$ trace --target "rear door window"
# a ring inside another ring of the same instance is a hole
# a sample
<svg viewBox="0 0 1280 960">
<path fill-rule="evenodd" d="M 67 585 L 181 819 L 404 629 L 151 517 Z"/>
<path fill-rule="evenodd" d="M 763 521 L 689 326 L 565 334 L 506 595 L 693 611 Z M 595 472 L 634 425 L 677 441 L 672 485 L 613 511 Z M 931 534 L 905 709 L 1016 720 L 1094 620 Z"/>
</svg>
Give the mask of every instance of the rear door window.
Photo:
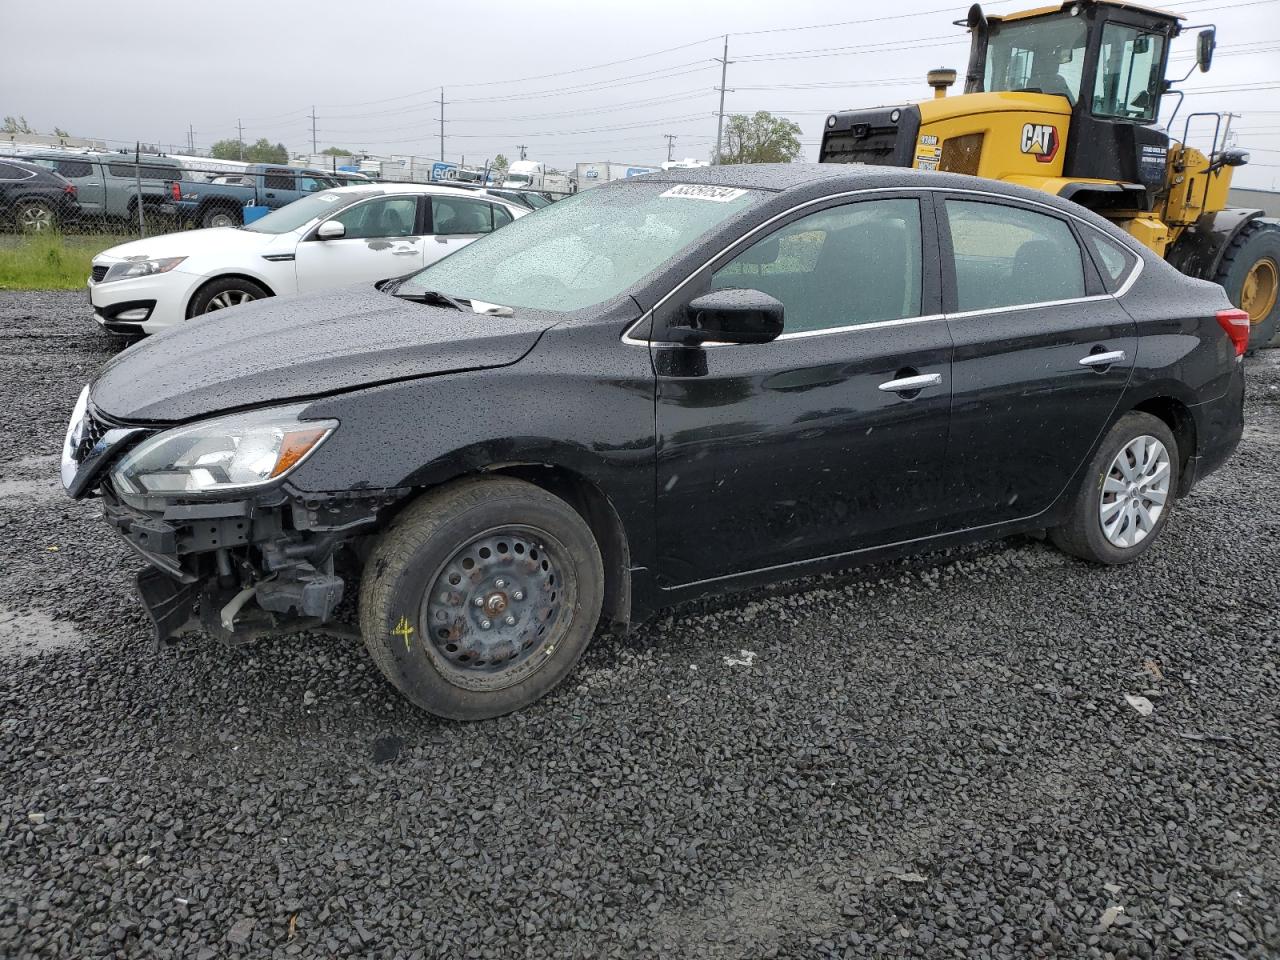
<svg viewBox="0 0 1280 960">
<path fill-rule="evenodd" d="M 491 232 L 494 228 L 493 206 L 487 202 L 470 198 L 434 196 L 431 198 L 432 208 L 432 233 L 438 236 L 461 235 L 475 235 Z"/>
<path fill-rule="evenodd" d="M 268 189 L 291 190 L 296 189 L 296 178 L 293 172 L 289 170 L 273 169 L 268 168 L 264 174 L 264 187 Z"/>
<path fill-rule="evenodd" d="M 946 208 L 955 279 L 955 311 L 964 312 L 1066 300 L 1085 296 L 1086 281 L 1081 251 L 1068 224 L 1056 217 L 1022 208 L 994 203 L 947 199 Z"/>
<path fill-rule="evenodd" d="M 92 166 L 88 161 L 59 159 L 56 163 L 56 172 L 69 179 L 75 179 L 91 176 L 93 172 Z"/>
</svg>

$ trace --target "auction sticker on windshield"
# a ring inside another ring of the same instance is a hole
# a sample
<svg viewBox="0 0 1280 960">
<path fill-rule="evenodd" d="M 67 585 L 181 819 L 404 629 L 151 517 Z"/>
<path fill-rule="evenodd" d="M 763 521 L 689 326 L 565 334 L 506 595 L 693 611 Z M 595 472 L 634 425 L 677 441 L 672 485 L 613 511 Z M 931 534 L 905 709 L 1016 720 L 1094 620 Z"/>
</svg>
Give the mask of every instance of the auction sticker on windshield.
<svg viewBox="0 0 1280 960">
<path fill-rule="evenodd" d="M 673 197 L 714 201 L 719 202 L 730 202 L 744 195 L 747 191 L 743 189 L 709 185 L 691 184 L 680 184 L 660 194 L 661 197 Z"/>
</svg>

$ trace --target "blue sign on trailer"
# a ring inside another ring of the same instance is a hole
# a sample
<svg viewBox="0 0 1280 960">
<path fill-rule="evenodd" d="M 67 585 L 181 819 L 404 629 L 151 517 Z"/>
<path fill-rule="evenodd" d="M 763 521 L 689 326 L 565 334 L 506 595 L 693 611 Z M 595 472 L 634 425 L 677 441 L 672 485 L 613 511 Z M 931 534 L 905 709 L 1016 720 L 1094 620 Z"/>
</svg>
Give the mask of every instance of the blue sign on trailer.
<svg viewBox="0 0 1280 960">
<path fill-rule="evenodd" d="M 433 162 L 431 173 L 431 180 L 436 181 L 453 180 L 457 178 L 458 165 L 444 162 Z"/>
</svg>

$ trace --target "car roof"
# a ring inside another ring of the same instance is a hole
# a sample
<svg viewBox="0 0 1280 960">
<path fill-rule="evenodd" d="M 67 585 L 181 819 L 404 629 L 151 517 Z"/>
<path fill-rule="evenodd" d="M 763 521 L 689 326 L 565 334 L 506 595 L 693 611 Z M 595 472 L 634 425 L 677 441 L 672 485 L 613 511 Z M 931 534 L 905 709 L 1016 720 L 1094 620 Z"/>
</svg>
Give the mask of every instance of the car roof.
<svg viewBox="0 0 1280 960">
<path fill-rule="evenodd" d="M 787 164 L 758 164 L 722 165 L 691 169 L 676 169 L 629 177 L 602 186 L 613 188 L 636 182 L 702 184 L 776 192 L 832 193 L 868 189 L 931 189 L 980 190 L 985 193 L 1032 201 L 1096 222 L 1106 222 L 1077 204 L 1043 191 L 1004 182 L 962 174 L 873 165 L 830 163 L 791 163 Z"/>
<path fill-rule="evenodd" d="M 371 181 L 367 183 L 351 184 L 339 187 L 331 188 L 325 192 L 341 194 L 354 193 L 365 193 L 371 188 L 376 188 L 386 193 L 435 193 L 449 195 L 473 195 L 476 191 L 463 187 L 457 187 L 434 184 L 411 183 L 380 181 Z M 492 199 L 502 200 L 505 198 L 493 196 Z"/>
</svg>

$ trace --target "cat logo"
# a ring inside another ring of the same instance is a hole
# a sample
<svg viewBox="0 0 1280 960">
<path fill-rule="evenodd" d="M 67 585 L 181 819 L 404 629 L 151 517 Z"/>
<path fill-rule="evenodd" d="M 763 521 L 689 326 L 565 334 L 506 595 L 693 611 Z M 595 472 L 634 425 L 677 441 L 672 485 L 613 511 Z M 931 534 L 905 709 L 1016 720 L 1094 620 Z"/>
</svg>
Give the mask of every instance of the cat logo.
<svg viewBox="0 0 1280 960">
<path fill-rule="evenodd" d="M 1022 127 L 1021 148 L 1022 153 L 1033 155 L 1038 163 L 1050 163 L 1055 157 L 1059 147 L 1059 138 L 1055 127 L 1047 124 L 1037 124 L 1027 123 Z"/>
</svg>

